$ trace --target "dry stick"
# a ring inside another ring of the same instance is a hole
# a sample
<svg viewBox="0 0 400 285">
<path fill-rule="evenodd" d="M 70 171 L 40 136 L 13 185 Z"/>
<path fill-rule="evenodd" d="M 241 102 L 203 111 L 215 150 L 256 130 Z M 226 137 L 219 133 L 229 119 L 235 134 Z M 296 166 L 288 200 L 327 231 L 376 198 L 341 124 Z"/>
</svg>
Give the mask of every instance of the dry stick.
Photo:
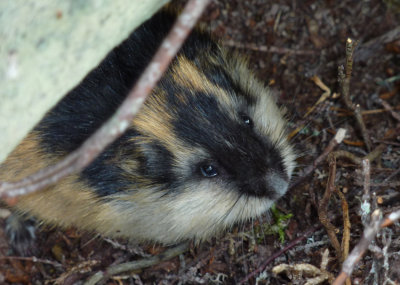
<svg viewBox="0 0 400 285">
<path fill-rule="evenodd" d="M 310 235 L 316 231 L 319 227 L 311 227 L 300 236 L 288 244 L 282 249 L 275 253 L 266 260 L 259 268 L 248 275 L 237 284 L 243 284 L 249 280 L 249 279 L 254 277 L 258 274 L 265 270 L 265 269 L 268 265 L 270 263 L 275 259 L 283 254 L 295 246 Z"/>
<path fill-rule="evenodd" d="M 355 104 L 351 101 L 350 96 L 350 83 L 352 71 L 353 61 L 353 56 L 356 45 L 357 47 L 357 42 L 353 42 L 349 37 L 346 42 L 346 63 L 345 67 L 339 65 L 339 81 L 341 88 L 342 97 L 347 108 L 353 111 L 357 122 L 361 132 L 364 142 L 366 145 L 368 152 L 372 149 L 372 144 L 362 117 L 361 108 L 359 104 Z"/>
<path fill-rule="evenodd" d="M 381 228 L 387 227 L 391 225 L 395 222 L 400 218 L 400 210 L 397 211 L 392 213 L 384 219 L 381 225 Z"/>
<path fill-rule="evenodd" d="M 381 214 L 379 208 L 372 213 L 371 224 L 365 229 L 362 238 L 352 251 L 348 257 L 343 264 L 342 270 L 336 279 L 332 284 L 335 285 L 342 285 L 346 279 L 350 276 L 355 266 L 364 254 L 370 244 L 380 229 L 391 225 L 395 222 L 400 219 L 400 210 L 394 212 L 390 214 L 386 218 L 380 219 L 379 218 Z"/>
<path fill-rule="evenodd" d="M 363 159 L 362 162 L 362 173 L 364 178 L 363 187 L 364 192 L 362 196 L 361 215 L 361 220 L 364 227 L 365 227 L 369 224 L 370 220 L 369 219 L 371 210 L 371 206 L 370 183 L 370 163 L 368 159 Z"/>
<path fill-rule="evenodd" d="M 342 271 L 333 283 L 335 285 L 343 284 L 345 281 L 351 274 L 354 269 L 355 264 L 359 261 L 365 252 L 369 245 L 375 237 L 379 230 L 380 229 L 381 221 L 379 218 L 380 214 L 380 210 L 376 210 L 372 215 L 371 223 L 364 231 L 362 239 L 360 241 L 352 251 L 348 257 L 343 264 Z"/>
<path fill-rule="evenodd" d="M 383 144 L 380 144 L 372 151 L 366 155 L 363 159 L 368 159 L 370 162 L 373 161 L 379 157 L 386 148 L 387 147 Z"/>
<path fill-rule="evenodd" d="M 6 260 L 16 260 L 29 261 L 35 263 L 39 263 L 48 264 L 58 268 L 62 268 L 65 267 L 61 264 L 57 262 L 46 259 L 42 259 L 32 256 L 34 257 L 29 257 L 11 256 L 2 256 L 1 255 L 0 260 L 8 259 Z"/>
<path fill-rule="evenodd" d="M 372 110 L 365 110 L 361 112 L 362 116 L 365 116 L 379 114 L 388 112 L 388 110 L 384 109 L 374 109 Z M 330 107 L 330 110 L 337 111 L 338 111 L 337 115 L 340 116 L 354 116 L 354 112 L 353 112 L 349 110 L 343 110 L 342 108 Z M 400 106 L 391 107 L 393 108 L 393 110 L 399 110 L 400 108 Z"/>
<path fill-rule="evenodd" d="M 85 273 L 93 271 L 93 267 L 98 266 L 96 265 L 102 264 L 100 260 L 93 259 L 89 259 L 89 260 L 82 261 L 72 267 L 68 266 L 67 270 L 65 271 L 55 279 L 51 280 L 53 284 L 71 284 L 71 278 L 72 280 L 78 277 L 78 278 L 81 276 Z M 50 275 L 47 279 L 51 279 Z M 72 283 L 76 285 L 77 282 Z M 75 276 L 77 277 L 72 277 Z"/>
<path fill-rule="evenodd" d="M 389 43 L 396 40 L 400 38 L 400 27 L 396 27 L 395 29 L 389 31 L 383 35 L 373 39 L 365 43 L 363 43 L 357 53 L 357 57 L 356 57 L 355 61 L 364 61 L 371 57 L 373 57 L 379 54 L 379 51 L 383 50 L 385 48 L 385 44 Z"/>
<path fill-rule="evenodd" d="M 344 261 L 346 259 L 349 253 L 350 243 L 350 235 L 351 225 L 350 221 L 348 204 L 344 194 L 338 189 L 335 190 L 337 194 L 341 200 L 343 216 L 343 233 L 342 240 L 341 244 L 342 258 Z"/>
<path fill-rule="evenodd" d="M 396 146 L 400 146 L 400 143 L 395 142 L 391 141 L 385 140 L 374 139 L 374 142 L 378 142 L 383 144 Z"/>
<path fill-rule="evenodd" d="M 400 181 L 396 181 L 392 182 L 387 182 L 375 183 L 371 183 L 371 187 L 396 187 L 400 186 Z M 356 181 L 356 185 L 363 185 L 358 181 Z"/>
<path fill-rule="evenodd" d="M 318 216 L 321 223 L 325 228 L 332 245 L 334 248 L 339 259 L 341 263 L 344 261 L 340 243 L 339 242 L 336 235 L 336 229 L 330 221 L 328 217 L 327 211 L 330 198 L 332 194 L 335 190 L 335 185 L 334 185 L 336 174 L 336 159 L 334 155 L 331 155 L 328 157 L 329 161 L 329 172 L 328 179 L 325 192 L 318 207 Z"/>
<path fill-rule="evenodd" d="M 239 43 L 232 40 L 228 40 L 230 41 L 224 41 L 223 44 L 227 46 L 233 47 L 241 49 L 247 49 L 255 51 L 272 53 L 283 54 L 307 55 L 312 55 L 316 53 L 315 51 L 311 50 L 298 50 L 281 47 L 269 46 L 254 44 L 250 43 L 246 44 Z"/>
<path fill-rule="evenodd" d="M 79 149 L 73 152 L 60 162 L 56 164 L 41 170 L 36 173 L 17 182 L 0 182 L 0 198 L 6 199 L 12 201 L 10 198 L 28 194 L 55 183 L 59 181 L 66 176 L 84 169 L 88 165 L 110 144 L 116 139 L 123 134 L 129 126 L 130 122 L 134 116 L 139 110 L 147 96 L 158 81 L 181 46 L 198 19 L 207 4 L 210 0 L 190 0 L 187 4 L 168 35 L 164 40 L 156 54 L 122 104 L 113 116 L 104 124 L 88 139 L 83 144 Z"/>
<path fill-rule="evenodd" d="M 383 183 L 386 183 L 394 177 L 400 173 L 400 168 L 398 169 L 391 174 L 383 180 Z"/>
<path fill-rule="evenodd" d="M 340 158 L 345 158 L 349 160 L 358 165 L 360 165 L 362 161 L 362 158 L 359 157 L 354 154 L 344 150 L 338 150 L 334 152 L 333 153 L 337 159 Z"/>
<path fill-rule="evenodd" d="M 344 138 L 346 133 L 345 129 L 340 128 L 337 132 L 334 138 L 330 141 L 328 145 L 320 156 L 314 160 L 313 164 L 307 167 L 304 171 L 301 177 L 299 178 L 290 185 L 290 189 L 291 189 L 295 187 L 299 184 L 314 171 L 319 164 L 324 161 L 327 156 L 331 153 L 336 146 L 342 142 Z"/>
<path fill-rule="evenodd" d="M 183 253 L 188 249 L 190 243 L 184 243 L 172 248 L 171 248 L 162 253 L 158 255 L 136 261 L 115 265 L 108 267 L 104 273 L 100 271 L 95 274 L 88 280 L 83 285 L 89 285 L 100 284 L 105 281 L 110 277 L 114 275 L 119 274 L 124 272 L 136 270 L 148 267 L 170 259 Z"/>
<path fill-rule="evenodd" d="M 332 284 L 335 285 L 342 285 L 345 281 L 351 274 L 355 266 L 364 254 L 375 237 L 381 228 L 390 226 L 400 218 L 400 210 L 394 212 L 385 218 L 380 219 L 381 211 L 378 209 L 372 213 L 371 217 L 371 221 L 369 225 L 365 229 L 362 238 L 352 251 L 348 257 L 343 264 L 341 272 L 336 279 Z"/>
<path fill-rule="evenodd" d="M 329 221 L 327 217 L 326 210 L 330 196 L 334 188 L 332 181 L 335 176 L 335 172 L 336 164 L 334 158 L 336 154 L 341 152 L 336 152 L 329 156 L 330 162 L 330 169 L 327 187 L 323 198 L 320 203 L 318 211 L 320 220 L 325 227 L 332 244 L 338 254 L 339 258 L 342 262 L 346 259 L 349 250 L 350 230 L 350 225 L 347 202 L 344 196 L 340 191 L 336 190 L 336 192 L 341 199 L 342 203 L 344 224 L 342 244 L 339 252 L 339 243 L 336 236 L 334 226 Z M 354 157 L 360 160 L 363 167 L 364 184 L 364 193 L 362 198 L 363 202 L 362 207 L 362 218 L 364 226 L 368 223 L 366 216 L 369 215 L 371 206 L 370 203 L 371 198 L 370 195 L 370 164 L 368 159 L 364 159 L 362 160 L 357 157 Z M 348 275 L 340 281 L 343 282 L 351 275 Z M 348 279 L 346 283 L 350 283 Z"/>
<path fill-rule="evenodd" d="M 362 165 L 362 161 L 363 159 L 367 159 L 371 162 L 378 158 L 386 147 L 384 144 L 379 144 L 373 151 L 369 153 L 365 156 L 361 158 L 347 151 L 341 150 L 335 151 L 334 154 L 336 158 L 346 158 L 350 160 L 354 163 L 358 165 Z"/>
<path fill-rule="evenodd" d="M 393 106 L 389 106 L 391 105 L 382 99 L 379 99 L 378 101 L 385 109 L 386 110 L 391 114 L 393 118 L 394 118 L 400 122 L 400 114 L 394 111 L 392 107 Z"/>
</svg>

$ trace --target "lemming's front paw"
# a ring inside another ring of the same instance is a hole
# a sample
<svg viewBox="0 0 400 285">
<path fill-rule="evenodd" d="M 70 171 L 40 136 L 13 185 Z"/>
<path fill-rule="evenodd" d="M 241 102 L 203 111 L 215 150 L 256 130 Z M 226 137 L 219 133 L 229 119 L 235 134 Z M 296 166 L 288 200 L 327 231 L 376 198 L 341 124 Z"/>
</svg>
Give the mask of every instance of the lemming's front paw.
<svg viewBox="0 0 400 285">
<path fill-rule="evenodd" d="M 12 254 L 23 256 L 33 256 L 36 250 L 35 243 L 36 237 L 35 233 L 36 227 L 36 221 L 32 218 L 27 218 L 17 213 L 13 213 L 7 218 L 6 223 L 5 231 L 8 239 L 9 244 L 12 250 Z"/>
</svg>

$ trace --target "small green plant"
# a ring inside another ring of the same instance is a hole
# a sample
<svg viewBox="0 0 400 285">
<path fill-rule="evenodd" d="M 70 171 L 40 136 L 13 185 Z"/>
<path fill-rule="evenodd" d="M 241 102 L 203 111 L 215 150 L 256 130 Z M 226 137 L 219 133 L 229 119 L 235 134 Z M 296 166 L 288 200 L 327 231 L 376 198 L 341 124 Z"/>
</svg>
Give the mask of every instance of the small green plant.
<svg viewBox="0 0 400 285">
<path fill-rule="evenodd" d="M 278 210 L 275 206 L 275 205 L 269 210 L 271 210 L 272 218 L 274 222 L 275 223 L 266 223 L 262 224 L 257 228 L 255 230 L 256 235 L 258 238 L 258 242 L 262 242 L 264 238 L 265 235 L 278 235 L 280 243 L 284 243 L 285 241 L 285 229 L 287 228 L 288 222 L 293 215 L 294 214 L 288 213 L 290 214 L 285 214 Z"/>
</svg>

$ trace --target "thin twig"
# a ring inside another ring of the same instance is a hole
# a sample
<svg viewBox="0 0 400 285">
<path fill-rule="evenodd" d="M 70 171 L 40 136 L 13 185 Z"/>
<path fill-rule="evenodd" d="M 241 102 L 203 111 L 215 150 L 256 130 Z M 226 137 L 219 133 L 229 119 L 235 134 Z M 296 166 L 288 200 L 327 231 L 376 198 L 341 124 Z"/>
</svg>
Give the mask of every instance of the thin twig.
<svg viewBox="0 0 400 285">
<path fill-rule="evenodd" d="M 371 183 L 370 186 L 373 187 L 396 187 L 400 186 L 400 181 L 394 181 L 392 182 L 387 182 L 375 183 Z M 358 181 L 356 181 L 356 185 L 360 185 L 362 184 Z"/>
<path fill-rule="evenodd" d="M 385 109 L 386 110 L 391 114 L 393 118 L 394 118 L 398 121 L 400 122 L 400 114 L 394 111 L 391 105 L 384 100 L 383 99 L 379 99 L 378 101 Z"/>
<path fill-rule="evenodd" d="M 329 201 L 333 192 L 335 192 L 335 185 L 334 185 L 336 173 L 336 159 L 334 155 L 331 155 L 328 157 L 329 161 L 329 174 L 325 192 L 318 206 L 318 216 L 321 223 L 325 228 L 332 245 L 333 246 L 340 261 L 343 262 L 341 246 L 337 238 L 336 233 L 336 229 L 330 221 L 327 214 Z"/>
<path fill-rule="evenodd" d="M 372 151 L 365 156 L 361 158 L 347 151 L 341 150 L 335 151 L 334 154 L 336 158 L 346 158 L 358 165 L 361 166 L 364 159 L 368 159 L 371 162 L 375 160 L 381 155 L 383 151 L 386 147 L 384 144 L 381 144 L 378 146 Z"/>
<path fill-rule="evenodd" d="M 34 256 L 33 257 L 29 257 L 11 256 L 2 256 L 1 255 L 0 260 L 5 260 L 3 259 L 10 260 L 14 260 L 29 261 L 35 263 L 37 263 L 48 264 L 58 268 L 62 268 L 65 267 L 61 264 L 57 262 L 46 259 L 41 259 Z"/>
<path fill-rule="evenodd" d="M 339 81 L 343 100 L 347 108 L 354 112 L 355 117 L 359 128 L 361 132 L 363 139 L 368 151 L 370 151 L 372 147 L 372 144 L 365 125 L 362 116 L 361 108 L 359 104 L 355 104 L 351 101 L 350 96 L 350 83 L 353 65 L 354 51 L 356 46 L 358 42 L 351 40 L 349 37 L 346 42 L 346 62 L 345 67 L 341 66 L 339 68 Z"/>
<path fill-rule="evenodd" d="M 71 278 L 72 279 L 74 279 L 73 275 L 74 276 L 82 276 L 83 274 L 92 272 L 97 265 L 101 264 L 101 260 L 93 260 L 89 259 L 91 260 L 86 260 L 79 263 L 71 267 L 70 267 L 63 273 L 54 280 L 54 284 L 69 284 L 67 280 Z"/>
<path fill-rule="evenodd" d="M 380 210 L 376 210 L 372 215 L 370 224 L 364 231 L 363 236 L 361 240 L 351 252 L 347 259 L 343 262 L 342 271 L 333 283 L 335 285 L 343 284 L 345 281 L 351 274 L 354 269 L 355 264 L 359 261 L 365 252 L 372 240 L 374 239 L 380 228 L 381 223 L 380 216 Z"/>
<path fill-rule="evenodd" d="M 390 214 L 384 219 L 381 225 L 382 228 L 387 227 L 391 225 L 399 219 L 400 219 L 400 210 L 399 210 Z"/>
<path fill-rule="evenodd" d="M 341 200 L 343 216 L 343 232 L 341 246 L 342 258 L 344 261 L 347 257 L 349 253 L 350 243 L 350 234 L 351 226 L 349 214 L 349 209 L 347 201 L 344 194 L 338 189 L 336 187 L 336 194 L 338 195 Z"/>
<path fill-rule="evenodd" d="M 381 211 L 378 209 L 372 213 L 371 218 L 371 222 L 367 228 L 365 228 L 362 238 L 359 242 L 354 248 L 348 257 L 343 264 L 342 270 L 332 285 L 342 285 L 346 279 L 350 276 L 355 266 L 367 250 L 369 245 L 378 233 L 380 229 L 387 227 L 391 225 L 395 222 L 400 219 L 400 210 L 394 212 L 388 215 L 387 217 L 380 219 Z"/>
<path fill-rule="evenodd" d="M 104 271 L 105 272 L 100 271 L 94 274 L 90 279 L 85 282 L 85 285 L 89 285 L 100 284 L 105 281 L 112 276 L 118 274 L 125 272 L 130 271 L 136 270 L 148 267 L 170 259 L 183 253 L 188 249 L 190 243 L 184 243 L 169 249 L 159 255 L 146 258 L 140 260 L 111 266 Z"/>
<path fill-rule="evenodd" d="M 274 260 L 295 246 L 313 233 L 319 228 L 317 227 L 311 227 L 300 236 L 287 244 L 285 247 L 272 255 L 257 269 L 248 275 L 237 284 L 243 284 L 249 280 L 249 279 L 254 277 L 258 274 L 265 270 L 266 267 Z"/>
<path fill-rule="evenodd" d="M 333 153 L 337 159 L 340 158 L 345 158 L 349 160 L 355 164 L 358 165 L 360 165 L 363 159 L 350 152 L 343 150 L 338 150 L 334 152 Z"/>
<path fill-rule="evenodd" d="M 113 247 L 113 248 L 122 250 L 130 253 L 134 255 L 137 255 L 141 257 L 150 257 L 151 255 L 152 254 L 145 253 L 142 248 L 143 247 L 137 246 L 128 246 L 120 243 L 112 239 L 103 237 L 103 240 L 112 245 Z"/>
<path fill-rule="evenodd" d="M 354 116 L 354 112 L 349 110 L 332 106 L 331 108 L 330 106 L 330 110 L 338 112 L 337 115 L 338 116 Z M 364 110 L 361 112 L 362 116 L 374 115 L 384 113 L 390 112 L 388 110 L 384 109 L 373 109 L 371 110 Z M 400 110 L 400 105 L 398 105 L 391 108 L 394 110 Z"/>
<path fill-rule="evenodd" d="M 363 188 L 364 192 L 362 196 L 361 214 L 361 218 L 362 224 L 363 224 L 365 228 L 370 222 L 369 217 L 370 219 L 370 214 L 372 210 L 371 204 L 370 185 L 371 185 L 370 180 L 370 163 L 368 159 L 364 159 L 362 160 L 362 164 L 363 184 Z"/>
<path fill-rule="evenodd" d="M 371 57 L 379 55 L 380 53 L 379 51 L 384 49 L 386 44 L 391 42 L 394 41 L 400 37 L 400 27 L 397 27 L 392 30 L 388 31 L 388 32 L 365 43 L 363 43 L 357 53 L 357 57 L 354 59 L 357 61 L 364 61 Z"/>
<path fill-rule="evenodd" d="M 376 142 L 381 143 L 383 144 L 396 146 L 400 146 L 400 143 L 386 140 L 373 139 L 375 143 Z"/>
<path fill-rule="evenodd" d="M 388 180 L 390 180 L 394 177 L 400 173 L 400 168 L 398 169 L 391 174 L 382 181 L 385 183 L 390 181 Z"/>
<path fill-rule="evenodd" d="M 309 50 L 299 50 L 286 48 L 282 47 L 268 46 L 251 43 L 244 44 L 236 42 L 232 40 L 228 40 L 230 41 L 224 41 L 223 43 L 224 45 L 241 49 L 246 49 L 255 51 L 272 53 L 283 54 L 305 55 L 311 55 L 315 54 L 315 51 Z"/>
<path fill-rule="evenodd" d="M 113 116 L 104 124 L 88 139 L 83 144 L 79 149 L 73 152 L 64 159 L 56 164 L 41 170 L 36 173 L 17 182 L 0 182 L 0 198 L 13 198 L 33 192 L 55 183 L 59 181 L 66 176 L 84 169 L 88 165 L 110 144 L 121 135 L 129 126 L 130 122 L 142 105 L 145 99 L 158 81 L 181 46 L 198 19 L 207 4 L 210 0 L 190 0 L 187 4 L 168 35 L 164 40 L 156 54 L 122 104 Z"/>
<path fill-rule="evenodd" d="M 367 159 L 371 162 L 375 160 L 380 157 L 383 151 L 387 147 L 383 144 L 380 144 L 372 151 L 366 155 L 363 159 Z"/>
<path fill-rule="evenodd" d="M 312 165 L 308 166 L 304 171 L 301 177 L 300 177 L 290 185 L 290 189 L 294 188 L 299 184 L 315 170 L 319 164 L 325 160 L 327 156 L 331 153 L 336 146 L 342 142 L 344 138 L 346 133 L 346 129 L 339 129 L 336 134 L 334 138 L 330 141 L 328 145 L 320 156 L 315 159 Z"/>
</svg>

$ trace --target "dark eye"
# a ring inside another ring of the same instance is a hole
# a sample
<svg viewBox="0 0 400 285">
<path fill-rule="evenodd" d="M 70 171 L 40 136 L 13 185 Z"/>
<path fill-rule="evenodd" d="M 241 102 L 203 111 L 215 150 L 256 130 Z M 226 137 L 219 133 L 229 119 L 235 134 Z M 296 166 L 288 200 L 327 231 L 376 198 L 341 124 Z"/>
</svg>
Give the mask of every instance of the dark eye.
<svg viewBox="0 0 400 285">
<path fill-rule="evenodd" d="M 254 126 L 253 125 L 253 122 L 251 118 L 248 116 L 244 114 L 241 114 L 240 116 L 243 122 L 250 127 Z"/>
<path fill-rule="evenodd" d="M 209 178 L 214 177 L 218 175 L 218 171 L 217 171 L 216 167 L 215 167 L 211 165 L 204 165 L 200 167 L 201 172 L 203 176 Z"/>
</svg>

